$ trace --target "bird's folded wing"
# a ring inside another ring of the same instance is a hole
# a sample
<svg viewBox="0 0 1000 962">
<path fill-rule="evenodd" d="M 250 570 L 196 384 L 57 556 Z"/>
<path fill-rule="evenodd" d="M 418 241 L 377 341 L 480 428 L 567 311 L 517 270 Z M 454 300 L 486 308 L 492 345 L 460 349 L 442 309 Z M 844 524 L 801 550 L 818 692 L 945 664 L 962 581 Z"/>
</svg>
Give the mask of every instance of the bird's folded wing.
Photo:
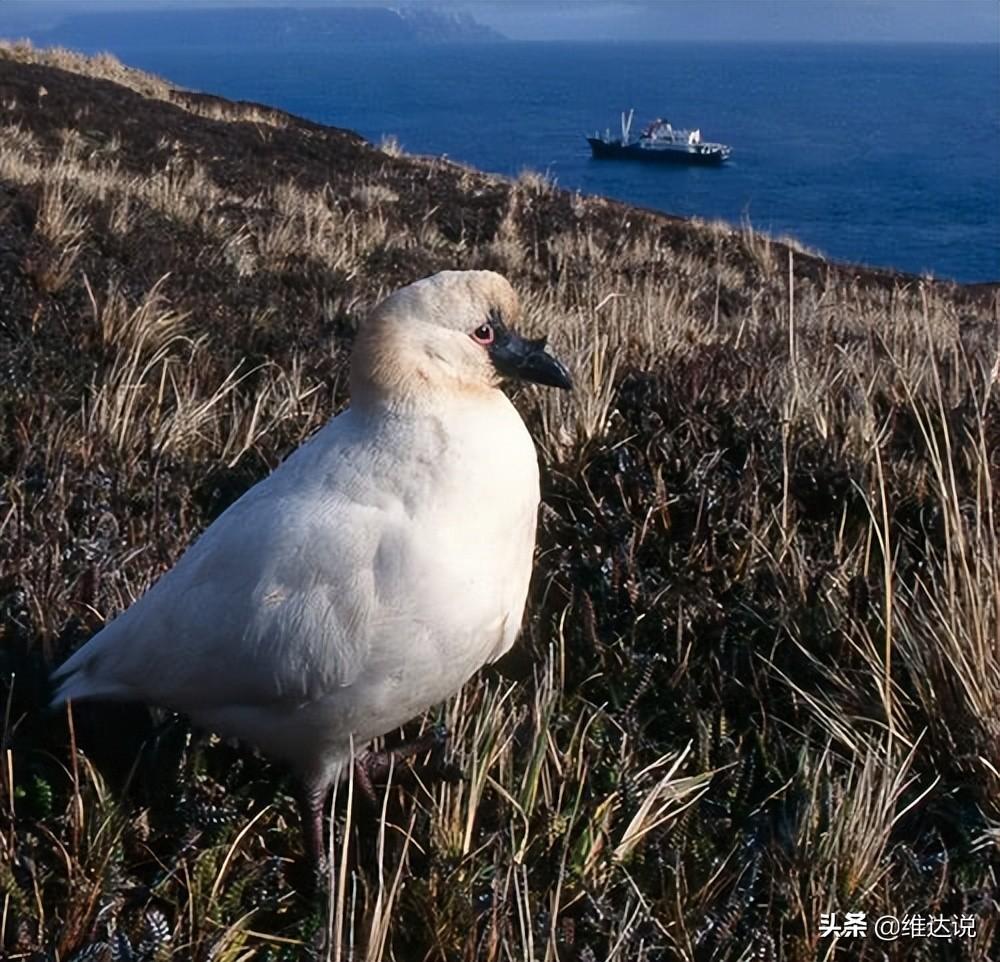
<svg viewBox="0 0 1000 962">
<path fill-rule="evenodd" d="M 144 596 L 119 616 L 70 659 L 56 674 L 62 685 L 55 699 L 98 697 L 138 699 L 185 711 L 215 704 L 255 704 L 308 702 L 350 684 L 363 669 L 373 623 L 378 617 L 371 563 L 385 523 L 380 509 L 349 502 L 330 505 L 320 513 L 313 502 L 291 498 L 267 498 L 265 490 L 232 506 Z"/>
</svg>

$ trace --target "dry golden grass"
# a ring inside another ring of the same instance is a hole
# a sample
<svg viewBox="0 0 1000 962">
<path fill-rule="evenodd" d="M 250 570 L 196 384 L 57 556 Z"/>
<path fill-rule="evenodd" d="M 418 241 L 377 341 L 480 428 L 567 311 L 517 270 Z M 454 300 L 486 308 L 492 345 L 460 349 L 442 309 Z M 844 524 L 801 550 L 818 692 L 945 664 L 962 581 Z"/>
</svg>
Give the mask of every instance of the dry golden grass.
<svg viewBox="0 0 1000 962">
<path fill-rule="evenodd" d="M 13 41 L 0 39 L 0 57 L 18 63 L 43 66 L 113 82 L 144 96 L 174 103 L 195 115 L 208 119 L 229 122 L 243 122 L 281 129 L 287 124 L 286 116 L 279 110 L 258 104 L 234 102 L 212 97 L 202 97 L 184 90 L 151 73 L 126 66 L 114 55 L 106 52 L 91 56 L 60 47 L 37 48 L 27 39 Z"/>
<path fill-rule="evenodd" d="M 395 158 L 402 156 L 404 152 L 402 147 L 394 135 L 386 135 L 381 138 L 379 145 L 379 149 L 385 154 L 390 157 Z"/>
<path fill-rule="evenodd" d="M 114 55 L 107 53 L 89 56 L 61 47 L 37 48 L 28 40 L 7 41 L 0 39 L 0 56 L 18 63 L 44 66 L 113 82 L 148 97 L 168 99 L 171 87 L 167 82 L 149 73 L 125 66 Z"/>
<path fill-rule="evenodd" d="M 1000 839 L 999 307 L 995 298 L 918 280 L 842 269 L 744 228 L 671 221 L 560 190 L 535 174 L 512 182 L 331 137 L 323 164 L 304 146 L 295 165 L 264 166 L 202 148 L 218 123 L 184 109 L 157 115 L 165 130 L 149 141 L 93 107 L 84 132 L 35 110 L 13 62 L 61 68 L 113 80 L 160 101 L 170 94 L 111 60 L 0 47 L 0 227 L 2 234 L 0 329 L 0 711 L 0 949 L 9 957 L 233 960 L 306 959 L 325 938 L 332 958 L 382 960 L 936 959 L 940 942 L 820 939 L 821 913 L 975 915 L 979 937 L 950 945 L 951 958 L 987 961 L 997 934 Z M 147 587 L 215 515 L 346 403 L 344 367 L 355 325 L 387 290 L 437 268 L 501 268 L 523 294 L 528 333 L 546 333 L 578 381 L 572 396 L 524 389 L 515 398 L 542 450 L 544 494 L 536 575 L 524 637 L 513 656 L 411 727 L 445 723 L 463 782 L 402 788 L 396 771 L 376 813 L 353 804 L 354 786 L 341 785 L 334 805 L 336 885 L 331 905 L 319 904 L 295 868 L 300 852 L 294 809 L 274 770 L 246 750 L 189 734 L 175 718 L 140 750 L 129 723 L 65 717 L 45 717 L 46 670 Z M 275 151 L 312 143 L 290 118 L 278 144 L 235 129 Z"/>
</svg>

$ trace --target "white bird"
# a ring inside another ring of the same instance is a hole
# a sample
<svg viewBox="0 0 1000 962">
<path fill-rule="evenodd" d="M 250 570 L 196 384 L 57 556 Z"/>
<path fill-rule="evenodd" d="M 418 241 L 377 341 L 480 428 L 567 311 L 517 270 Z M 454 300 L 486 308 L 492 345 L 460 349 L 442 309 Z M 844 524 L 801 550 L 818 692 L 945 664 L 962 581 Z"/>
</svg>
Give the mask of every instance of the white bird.
<svg viewBox="0 0 1000 962">
<path fill-rule="evenodd" d="M 569 389 L 566 368 L 545 350 L 545 341 L 525 341 L 512 328 L 520 314 L 516 295 L 503 276 L 487 271 L 448 271 L 403 287 L 381 303 L 359 330 L 351 360 L 351 405 L 226 510 L 150 589 L 74 654 L 53 675 L 60 684 L 53 703 L 91 698 L 142 701 L 185 713 L 201 726 L 243 740 L 291 766 L 302 782 L 301 807 L 307 850 L 317 865 L 323 862 L 322 804 L 358 749 L 456 692 L 478 668 L 509 650 L 520 628 L 532 566 L 539 495 L 538 455 L 522 419 L 498 386 L 503 375 Z"/>
</svg>

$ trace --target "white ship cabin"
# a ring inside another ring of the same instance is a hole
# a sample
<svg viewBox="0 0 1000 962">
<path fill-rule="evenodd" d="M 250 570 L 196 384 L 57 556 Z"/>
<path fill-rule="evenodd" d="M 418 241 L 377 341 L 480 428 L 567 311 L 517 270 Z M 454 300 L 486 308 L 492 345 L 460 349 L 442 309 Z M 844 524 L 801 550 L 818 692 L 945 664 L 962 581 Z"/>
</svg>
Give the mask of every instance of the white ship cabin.
<svg viewBox="0 0 1000 962">
<path fill-rule="evenodd" d="M 650 142 L 696 145 L 701 143 L 701 136 L 700 129 L 693 130 L 675 129 L 668 120 L 658 118 L 646 126 L 641 135 L 642 140 Z"/>
</svg>

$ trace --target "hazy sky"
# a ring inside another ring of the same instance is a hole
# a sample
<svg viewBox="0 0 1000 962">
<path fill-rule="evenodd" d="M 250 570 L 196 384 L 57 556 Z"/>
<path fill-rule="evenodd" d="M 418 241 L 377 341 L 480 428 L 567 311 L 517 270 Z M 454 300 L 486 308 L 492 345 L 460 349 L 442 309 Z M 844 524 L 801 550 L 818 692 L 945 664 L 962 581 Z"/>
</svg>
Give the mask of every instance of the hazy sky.
<svg viewBox="0 0 1000 962">
<path fill-rule="evenodd" d="M 475 0 L 464 5 L 456 0 L 456 6 L 466 7 L 480 19 L 512 37 L 530 39 L 543 37 L 573 39 L 630 39 L 824 41 L 913 41 L 992 42 L 1000 44 L 1000 2 L 996 0 L 532 0 Z"/>
<path fill-rule="evenodd" d="M 394 6 L 408 3 L 465 11 L 514 39 L 720 40 L 725 41 L 905 41 L 990 42 L 1000 45 L 1000 2 L 996 0 L 0 0 L 0 34 L 5 24 L 38 28 L 66 13 L 127 8 L 150 9 L 167 6 L 307 6 L 332 4 Z"/>
</svg>

